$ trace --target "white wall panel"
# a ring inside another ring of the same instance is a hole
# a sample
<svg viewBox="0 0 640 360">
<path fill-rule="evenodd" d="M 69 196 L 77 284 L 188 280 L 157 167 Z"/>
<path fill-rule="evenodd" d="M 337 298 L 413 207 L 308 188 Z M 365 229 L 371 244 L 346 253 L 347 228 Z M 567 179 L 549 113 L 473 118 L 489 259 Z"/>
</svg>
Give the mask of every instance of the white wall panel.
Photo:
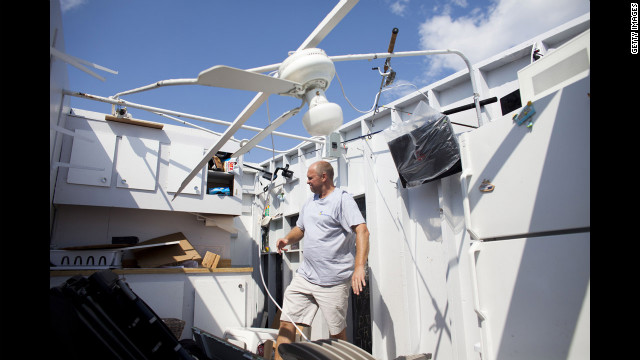
<svg viewBox="0 0 640 360">
<path fill-rule="evenodd" d="M 118 175 L 117 188 L 124 188 L 146 190 L 154 190 L 157 182 L 158 163 L 159 155 L 159 141 L 129 136 L 122 136 L 118 146 L 118 154 L 116 168 Z"/>
</svg>

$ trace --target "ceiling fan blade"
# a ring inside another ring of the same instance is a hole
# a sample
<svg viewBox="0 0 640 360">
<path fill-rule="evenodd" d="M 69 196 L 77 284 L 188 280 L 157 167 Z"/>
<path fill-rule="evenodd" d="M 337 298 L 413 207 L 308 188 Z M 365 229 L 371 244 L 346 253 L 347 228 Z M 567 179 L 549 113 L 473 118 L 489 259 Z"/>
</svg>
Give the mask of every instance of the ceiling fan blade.
<svg viewBox="0 0 640 360">
<path fill-rule="evenodd" d="M 243 146 L 238 150 L 231 155 L 231 157 L 236 157 L 244 154 L 249 151 L 254 147 L 267 136 L 271 133 L 277 128 L 290 118 L 295 115 L 301 110 L 305 103 L 304 100 L 299 107 L 286 112 L 275 120 L 267 127 L 256 135 Z"/>
<path fill-rule="evenodd" d="M 341 0 L 321 22 L 300 46 L 297 50 L 316 47 L 329 33 L 351 10 L 358 2 L 360 0 Z"/>
<path fill-rule="evenodd" d="M 222 135 L 216 143 L 183 181 L 180 187 L 173 197 L 174 200 L 186 186 L 213 156 L 266 100 L 270 93 L 286 93 L 300 86 L 300 84 L 289 81 L 239 69 L 219 65 L 203 71 L 198 76 L 197 83 L 203 85 L 253 91 L 260 91 Z M 297 50 L 316 47 L 358 2 L 360 0 L 341 0 L 300 46 Z M 238 154 L 242 151 L 246 152 L 254 145 L 252 141 L 257 143 L 301 109 L 297 108 L 286 113 L 257 135 L 234 154 Z"/>
<path fill-rule="evenodd" d="M 233 135 L 266 100 L 269 96 L 269 94 L 260 92 L 253 99 L 245 108 L 234 121 L 225 131 L 218 140 L 218 142 L 209 149 L 202 159 L 193 169 L 182 182 L 179 188 L 174 195 L 172 202 L 177 197 L 188 184 L 203 168 L 208 162 L 222 147 Z"/>
<path fill-rule="evenodd" d="M 276 94 L 286 93 L 300 86 L 298 83 L 261 74 L 231 67 L 222 65 L 217 65 L 201 72 L 198 76 L 197 83 L 202 85 L 252 91 L 268 93 L 269 94 L 275 93 Z"/>
</svg>

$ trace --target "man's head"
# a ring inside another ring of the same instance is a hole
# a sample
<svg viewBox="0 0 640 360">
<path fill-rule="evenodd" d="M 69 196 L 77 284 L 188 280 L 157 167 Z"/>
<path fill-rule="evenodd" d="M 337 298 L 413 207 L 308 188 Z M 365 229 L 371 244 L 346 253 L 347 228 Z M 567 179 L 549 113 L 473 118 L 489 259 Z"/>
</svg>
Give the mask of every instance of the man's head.
<svg viewBox="0 0 640 360">
<path fill-rule="evenodd" d="M 333 168 L 328 162 L 324 161 L 318 161 L 309 166 L 307 173 L 307 183 L 310 187 L 311 191 L 316 194 L 323 195 L 324 192 L 333 188 L 334 187 L 333 180 L 334 173 Z"/>
</svg>

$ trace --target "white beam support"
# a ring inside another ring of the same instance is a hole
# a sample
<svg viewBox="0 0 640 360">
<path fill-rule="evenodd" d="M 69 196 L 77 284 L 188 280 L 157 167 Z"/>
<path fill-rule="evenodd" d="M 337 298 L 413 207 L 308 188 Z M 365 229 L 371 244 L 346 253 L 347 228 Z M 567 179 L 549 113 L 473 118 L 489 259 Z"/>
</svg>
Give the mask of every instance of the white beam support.
<svg viewBox="0 0 640 360">
<path fill-rule="evenodd" d="M 147 111 L 154 113 L 159 113 L 176 116 L 227 126 L 231 125 L 231 122 L 185 113 L 170 110 L 166 109 L 148 106 L 127 101 L 120 99 L 107 98 L 95 95 L 78 92 L 74 92 L 67 90 L 62 90 L 65 95 L 108 103 L 114 105 L 119 105 Z M 321 140 L 275 131 L 271 134 L 278 136 L 315 143 L 324 144 L 324 140 Z M 263 131 L 264 129 L 257 127 L 246 125 L 242 125 L 240 128 L 257 132 Z"/>
</svg>

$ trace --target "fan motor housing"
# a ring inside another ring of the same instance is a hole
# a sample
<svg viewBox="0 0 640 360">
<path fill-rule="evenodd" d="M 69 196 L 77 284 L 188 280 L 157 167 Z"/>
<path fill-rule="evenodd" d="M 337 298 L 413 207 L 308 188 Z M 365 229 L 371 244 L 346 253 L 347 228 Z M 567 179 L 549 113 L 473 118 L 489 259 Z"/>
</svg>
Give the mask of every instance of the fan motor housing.
<svg viewBox="0 0 640 360">
<path fill-rule="evenodd" d="M 307 90 L 318 87 L 323 90 L 327 89 L 335 73 L 335 68 L 333 63 L 322 49 L 315 48 L 310 48 L 297 51 L 288 57 L 279 67 L 279 78 L 297 82 L 303 85 L 303 88 L 299 95 L 304 94 Z"/>
</svg>

